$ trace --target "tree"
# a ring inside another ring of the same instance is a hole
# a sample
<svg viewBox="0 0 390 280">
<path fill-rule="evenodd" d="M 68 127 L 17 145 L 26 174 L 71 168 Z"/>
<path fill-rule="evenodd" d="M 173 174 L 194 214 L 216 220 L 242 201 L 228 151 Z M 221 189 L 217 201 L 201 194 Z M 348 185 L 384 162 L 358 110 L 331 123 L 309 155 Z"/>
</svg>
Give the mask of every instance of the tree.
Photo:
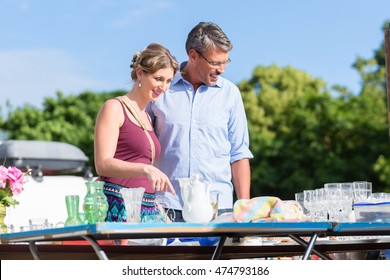
<svg viewBox="0 0 390 280">
<path fill-rule="evenodd" d="M 374 94 L 354 95 L 343 89 L 337 97 L 333 97 L 325 82 L 320 79 L 314 79 L 308 74 L 289 66 L 284 68 L 272 65 L 268 67 L 260 66 L 254 70 L 252 79 L 239 84 L 242 93 L 247 114 L 250 133 L 251 149 L 255 157 L 251 162 L 252 178 L 252 196 L 267 195 L 274 195 L 286 199 L 293 199 L 295 193 L 305 189 L 317 188 L 328 182 L 342 182 L 362 180 L 372 181 L 375 186 L 379 186 L 380 178 L 374 169 L 375 161 L 386 153 L 388 145 L 386 123 L 386 107 L 382 95 Z"/>
<path fill-rule="evenodd" d="M 7 120 L 1 124 L 0 128 L 7 131 L 9 139 L 24 140 L 41 140 L 65 142 L 79 147 L 89 158 L 89 164 L 94 170 L 93 142 L 95 121 L 97 114 L 105 100 L 126 93 L 121 91 L 108 92 L 99 94 L 87 91 L 77 96 L 75 95 L 64 96 L 61 92 L 57 92 L 56 98 L 45 98 L 42 110 L 27 105 L 9 113 Z"/>
<path fill-rule="evenodd" d="M 373 58 L 367 59 L 360 57 L 359 56 L 353 66 L 359 73 L 362 79 L 362 86 L 361 95 L 365 95 L 374 96 L 378 99 L 382 99 L 385 104 L 388 96 L 386 84 L 386 67 L 385 54 L 384 41 L 382 41 L 378 49 L 374 51 Z M 390 192 L 390 160 L 388 151 L 382 155 L 378 156 L 377 160 L 373 168 L 374 172 L 378 175 L 379 181 L 383 186 L 383 190 Z M 386 20 L 382 28 L 383 32 L 390 24 L 390 20 Z M 383 121 L 381 125 L 386 126 L 389 131 L 389 125 L 388 121 Z M 380 106 L 379 110 L 385 110 L 384 106 Z M 387 108 L 387 115 L 389 112 L 390 108 Z M 382 104 L 382 100 L 378 102 Z M 374 109 L 378 111 L 378 108 Z"/>
<path fill-rule="evenodd" d="M 312 164 L 311 149 L 318 149 L 319 145 L 309 143 L 315 136 L 308 128 L 317 124 L 317 118 L 309 115 L 317 112 L 310 112 L 306 109 L 313 104 L 320 110 L 321 102 L 313 102 L 313 99 L 330 98 L 321 92 L 325 84 L 320 80 L 315 80 L 305 73 L 290 67 L 282 69 L 274 65 L 267 67 L 259 66 L 254 70 L 252 79 L 239 84 L 246 108 L 250 133 L 251 149 L 255 157 L 251 162 L 252 176 L 252 196 L 265 195 L 290 196 L 300 189 L 312 187 L 315 181 L 312 180 L 311 171 L 305 167 Z"/>
</svg>

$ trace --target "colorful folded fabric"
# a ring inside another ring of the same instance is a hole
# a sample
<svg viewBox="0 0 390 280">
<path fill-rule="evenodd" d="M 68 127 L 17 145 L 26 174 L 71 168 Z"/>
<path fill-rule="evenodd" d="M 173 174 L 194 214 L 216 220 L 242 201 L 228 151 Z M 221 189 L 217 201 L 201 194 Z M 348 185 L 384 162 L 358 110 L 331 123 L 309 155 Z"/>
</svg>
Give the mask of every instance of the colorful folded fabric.
<svg viewBox="0 0 390 280">
<path fill-rule="evenodd" d="M 303 213 L 302 209 L 296 201 L 284 201 L 277 197 L 267 196 L 257 197 L 250 199 L 243 199 L 237 200 L 234 204 L 233 210 L 233 214 L 235 221 L 240 222 L 252 222 L 275 221 L 299 221 L 306 220 L 306 217 Z"/>
</svg>

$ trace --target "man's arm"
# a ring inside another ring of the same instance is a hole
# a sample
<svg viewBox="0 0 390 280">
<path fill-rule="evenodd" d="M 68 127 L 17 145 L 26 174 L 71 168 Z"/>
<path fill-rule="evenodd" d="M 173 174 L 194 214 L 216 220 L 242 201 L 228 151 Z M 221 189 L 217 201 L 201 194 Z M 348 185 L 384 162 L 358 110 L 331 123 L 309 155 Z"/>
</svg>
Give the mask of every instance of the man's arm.
<svg viewBox="0 0 390 280">
<path fill-rule="evenodd" d="M 231 163 L 232 176 L 232 180 L 235 190 L 237 197 L 237 199 L 250 199 L 250 180 L 251 176 L 250 169 L 249 159 L 242 159 Z"/>
</svg>

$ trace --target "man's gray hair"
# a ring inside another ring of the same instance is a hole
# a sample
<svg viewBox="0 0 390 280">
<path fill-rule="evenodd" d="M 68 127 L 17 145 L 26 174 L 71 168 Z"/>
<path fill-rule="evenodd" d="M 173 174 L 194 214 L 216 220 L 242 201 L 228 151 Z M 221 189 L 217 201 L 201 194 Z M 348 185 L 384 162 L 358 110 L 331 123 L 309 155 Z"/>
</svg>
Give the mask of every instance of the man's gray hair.
<svg viewBox="0 0 390 280">
<path fill-rule="evenodd" d="M 232 44 L 226 35 L 218 25 L 212 22 L 201 22 L 193 28 L 188 35 L 186 42 L 186 49 L 187 55 L 191 49 L 193 49 L 199 52 L 202 52 L 208 49 L 219 50 L 227 52 L 233 48 Z"/>
</svg>

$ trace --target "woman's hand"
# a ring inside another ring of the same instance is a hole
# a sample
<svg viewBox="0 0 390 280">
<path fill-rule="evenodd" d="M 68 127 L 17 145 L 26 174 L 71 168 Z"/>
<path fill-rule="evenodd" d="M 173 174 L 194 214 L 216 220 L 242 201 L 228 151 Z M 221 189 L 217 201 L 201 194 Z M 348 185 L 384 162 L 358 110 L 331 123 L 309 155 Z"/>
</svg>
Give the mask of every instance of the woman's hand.
<svg viewBox="0 0 390 280">
<path fill-rule="evenodd" d="M 172 193 L 173 195 L 177 195 L 169 179 L 166 174 L 165 174 L 157 168 L 151 165 L 148 165 L 145 169 L 146 175 L 151 184 L 155 189 L 156 191 L 160 191 L 164 192 L 168 191 Z"/>
</svg>

